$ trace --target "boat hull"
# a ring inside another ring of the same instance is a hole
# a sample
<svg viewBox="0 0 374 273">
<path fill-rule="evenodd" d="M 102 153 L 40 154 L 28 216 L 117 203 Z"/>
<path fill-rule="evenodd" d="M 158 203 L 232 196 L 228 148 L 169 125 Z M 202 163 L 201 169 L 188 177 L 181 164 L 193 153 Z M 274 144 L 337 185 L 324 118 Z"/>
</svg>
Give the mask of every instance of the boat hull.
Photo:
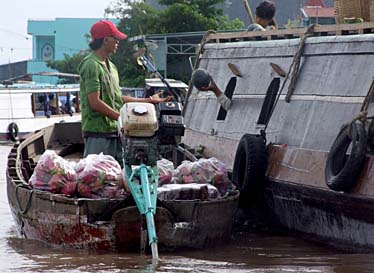
<svg viewBox="0 0 374 273">
<path fill-rule="evenodd" d="M 371 249 L 374 247 L 374 212 L 373 203 L 374 195 L 373 172 L 373 123 L 366 119 L 374 114 L 372 73 L 373 69 L 374 22 L 364 24 L 323 26 L 316 26 L 311 35 L 303 35 L 307 29 L 258 32 L 220 33 L 208 34 L 200 53 L 197 67 L 206 69 L 223 93 L 234 77 L 236 81 L 230 108 L 224 116 L 220 115 L 221 106 L 213 92 L 201 92 L 191 85 L 184 115 L 186 126 L 183 142 L 190 146 L 199 148 L 208 157 L 216 157 L 237 172 L 232 175 L 245 181 L 236 181 L 243 189 L 240 204 L 251 206 L 254 202 L 248 192 L 255 192 L 265 175 L 267 182 L 255 198 L 257 202 L 252 209 L 244 208 L 248 220 L 257 221 L 259 217 L 271 225 L 310 235 L 312 239 Z M 354 150 L 353 144 L 344 146 L 355 134 L 340 130 L 353 122 L 360 122 L 370 129 L 361 130 Z M 266 151 L 255 142 L 248 141 L 247 134 L 262 137 L 267 146 Z M 233 65 L 242 73 L 239 78 L 227 67 Z M 260 176 L 253 167 L 261 165 L 267 171 Z M 329 178 L 333 177 L 340 185 L 331 185 L 331 179 L 325 179 L 325 169 Z M 334 158 L 328 161 L 329 152 L 332 148 Z M 251 180 L 249 174 L 261 178 L 256 181 Z M 267 152 L 268 161 L 265 167 L 263 159 Z M 371 154 L 363 158 L 367 147 Z M 359 160 L 354 156 L 360 150 Z M 344 161 L 343 157 L 355 159 Z M 340 145 L 337 153 L 336 142 Z M 256 161 L 255 154 L 260 159 Z"/>
<path fill-rule="evenodd" d="M 126 207 L 118 210 L 107 220 L 100 220 L 106 212 L 110 213 L 110 208 L 117 205 L 120 201 L 107 202 L 104 206 L 103 202 L 85 199 L 77 200 L 70 200 L 66 197 L 60 197 L 50 194 L 30 190 L 17 186 L 9 177 L 8 182 L 8 198 L 12 214 L 15 221 L 18 233 L 21 237 L 39 240 L 51 245 L 75 248 L 84 248 L 102 250 L 119 250 L 126 251 L 142 249 L 141 241 L 147 239 L 142 231 L 144 227 L 145 221 L 135 206 Z M 237 205 L 238 196 L 234 196 L 223 201 L 175 201 L 163 202 L 163 207 L 158 207 L 155 219 L 156 227 L 160 249 L 191 248 L 200 248 L 220 244 L 230 240 L 232 229 L 232 222 Z M 102 207 L 99 214 L 98 207 Z"/>
<path fill-rule="evenodd" d="M 264 194 L 268 213 L 267 218 L 274 226 L 278 226 L 289 230 L 303 233 L 316 240 L 340 247 L 356 249 L 374 249 L 374 238 L 373 234 L 374 228 L 374 201 L 372 198 L 358 197 L 347 194 L 298 185 L 281 181 L 269 181 Z"/>
<path fill-rule="evenodd" d="M 124 199 L 101 199 L 73 198 L 60 194 L 53 194 L 48 192 L 33 190 L 27 183 L 37 159 L 46 147 L 60 149 L 60 153 L 73 152 L 71 147 L 62 151 L 60 145 L 64 146 L 63 137 L 67 136 L 66 143 L 73 143 L 77 146 L 80 140 L 79 123 L 59 123 L 30 135 L 19 144 L 15 144 L 8 157 L 7 176 L 7 192 L 8 200 L 18 233 L 21 237 L 39 240 L 56 247 L 81 248 L 116 251 L 128 251 L 144 249 L 147 241 L 145 229 L 146 223 L 144 216 L 140 215 L 131 196 Z M 239 198 L 239 192 L 235 191 L 230 195 L 224 198 L 212 200 L 183 200 L 159 201 L 155 217 L 159 249 L 164 250 L 180 248 L 201 248 L 221 244 L 230 240 L 233 226 L 233 221 Z M 76 131 L 78 135 L 71 133 Z"/>
</svg>

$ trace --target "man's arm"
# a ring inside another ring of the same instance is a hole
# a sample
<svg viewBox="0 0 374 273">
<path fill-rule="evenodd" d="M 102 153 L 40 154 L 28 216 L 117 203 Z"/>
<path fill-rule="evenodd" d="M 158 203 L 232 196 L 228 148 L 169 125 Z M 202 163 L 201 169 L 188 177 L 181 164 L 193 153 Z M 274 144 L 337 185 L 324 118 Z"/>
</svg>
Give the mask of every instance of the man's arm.
<svg viewBox="0 0 374 273">
<path fill-rule="evenodd" d="M 161 98 L 160 95 L 162 93 L 158 93 L 146 98 L 139 98 L 128 96 L 123 96 L 121 97 L 123 102 L 125 103 L 130 102 L 143 102 L 152 103 L 167 102 L 172 100 L 172 96 L 169 96 L 165 98 Z"/>
<path fill-rule="evenodd" d="M 114 120 L 117 120 L 119 117 L 119 113 L 112 108 L 100 99 L 99 95 L 99 91 L 95 92 L 92 92 L 88 94 L 88 99 L 89 105 L 91 109 L 104 115 Z"/>
<path fill-rule="evenodd" d="M 231 106 L 231 99 L 228 98 L 219 88 L 216 84 L 212 78 L 211 80 L 211 84 L 207 87 L 202 87 L 201 90 L 204 91 L 213 91 L 213 92 L 217 98 L 218 101 L 225 110 L 228 111 Z"/>
<path fill-rule="evenodd" d="M 121 97 L 123 102 L 123 103 L 132 102 L 144 102 L 151 103 L 151 99 L 150 97 L 146 98 L 135 98 L 137 97 L 125 96 L 125 95 Z"/>
<path fill-rule="evenodd" d="M 118 120 L 120 114 L 100 99 L 99 95 L 99 91 L 95 92 L 88 93 L 88 97 L 89 105 L 93 110 L 102 114 L 114 120 Z M 148 98 L 136 98 L 128 96 L 123 96 L 121 97 L 123 102 L 125 103 L 130 102 L 142 102 L 155 103 L 171 101 L 172 97 L 170 95 L 166 98 L 160 98 L 158 93 Z"/>
</svg>

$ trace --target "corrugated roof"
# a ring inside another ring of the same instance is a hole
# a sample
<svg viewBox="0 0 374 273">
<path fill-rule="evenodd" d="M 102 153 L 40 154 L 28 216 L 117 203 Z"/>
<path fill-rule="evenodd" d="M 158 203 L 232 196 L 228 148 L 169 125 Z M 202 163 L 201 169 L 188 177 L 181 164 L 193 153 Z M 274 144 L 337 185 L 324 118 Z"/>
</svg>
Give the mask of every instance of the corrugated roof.
<svg viewBox="0 0 374 273">
<path fill-rule="evenodd" d="M 325 7 L 324 1 L 322 0 L 307 0 L 307 1 L 305 5 L 305 6 L 310 7 Z"/>
<path fill-rule="evenodd" d="M 316 17 L 322 18 L 326 18 L 335 17 L 335 9 L 332 7 L 328 8 L 314 7 L 304 7 L 303 9 L 307 17 L 318 18 Z"/>
</svg>

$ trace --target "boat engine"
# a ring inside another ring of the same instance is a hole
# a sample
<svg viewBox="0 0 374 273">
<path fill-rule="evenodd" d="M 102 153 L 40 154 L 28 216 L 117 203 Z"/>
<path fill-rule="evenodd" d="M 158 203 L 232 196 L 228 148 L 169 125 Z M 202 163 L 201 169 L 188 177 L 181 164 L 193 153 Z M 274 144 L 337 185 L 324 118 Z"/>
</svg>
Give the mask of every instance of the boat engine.
<svg viewBox="0 0 374 273">
<path fill-rule="evenodd" d="M 183 121 L 181 104 L 177 102 L 163 102 L 156 105 L 149 103 L 132 102 L 124 104 L 120 111 L 120 117 L 118 121 L 118 125 L 120 132 L 122 145 L 124 149 L 124 165 L 137 165 L 144 164 L 150 166 L 155 166 L 161 155 L 172 150 L 173 146 L 177 145 L 180 141 L 184 133 L 185 126 Z"/>
</svg>

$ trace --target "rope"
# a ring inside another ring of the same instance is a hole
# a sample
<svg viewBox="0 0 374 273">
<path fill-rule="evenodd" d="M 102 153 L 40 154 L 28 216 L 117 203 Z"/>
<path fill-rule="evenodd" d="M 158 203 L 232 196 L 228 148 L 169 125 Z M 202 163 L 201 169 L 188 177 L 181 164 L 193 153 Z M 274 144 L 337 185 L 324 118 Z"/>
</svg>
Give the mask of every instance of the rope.
<svg viewBox="0 0 374 273">
<path fill-rule="evenodd" d="M 368 92 L 362 104 L 359 114 L 355 117 L 352 120 L 349 124 L 348 129 L 347 127 L 348 132 L 348 136 L 351 138 L 352 125 L 357 121 L 363 122 L 364 126 L 368 119 L 374 120 L 373 119 L 373 117 L 369 117 L 367 116 L 368 112 L 368 107 L 374 96 L 374 80 L 373 80 L 370 87 Z"/>
<path fill-rule="evenodd" d="M 292 95 L 295 89 L 295 88 L 300 70 L 300 66 L 301 58 L 305 45 L 306 41 L 307 38 L 314 35 L 314 29 L 316 25 L 314 24 L 308 27 L 305 33 L 301 39 L 297 50 L 290 68 L 290 70 L 293 68 L 291 75 L 291 78 L 287 94 L 285 100 L 287 102 L 289 102 Z"/>
<path fill-rule="evenodd" d="M 12 94 L 9 90 L 10 105 L 11 109 L 11 117 L 13 123 L 14 121 L 13 105 Z"/>
<path fill-rule="evenodd" d="M 296 73 L 299 69 L 301 54 L 303 50 L 305 43 L 306 38 L 307 38 L 313 35 L 314 31 L 315 24 L 313 24 L 308 27 L 305 33 L 301 39 L 299 46 L 294 56 L 294 58 L 288 71 L 283 82 L 276 99 L 274 104 L 269 114 L 269 118 L 267 120 L 264 128 L 262 131 L 264 134 L 268 126 L 268 124 L 275 109 L 283 90 L 288 79 L 292 71 L 292 76 L 295 77 Z M 286 101 L 289 102 L 289 99 L 292 94 L 293 90 L 290 94 L 290 90 L 289 90 L 286 97 Z M 297 65 L 297 71 L 296 69 L 292 70 L 294 66 L 295 65 Z M 296 81 L 297 77 L 293 80 L 296 84 Z M 290 83 L 290 87 L 291 85 L 293 83 Z M 287 99 L 288 96 L 288 101 Z"/>
<path fill-rule="evenodd" d="M 374 93 L 374 80 L 373 80 L 369 89 L 367 96 L 365 98 L 360 111 L 362 112 L 365 111 L 367 112 L 368 108 L 369 105 L 371 100 L 372 100 Z"/>
</svg>

